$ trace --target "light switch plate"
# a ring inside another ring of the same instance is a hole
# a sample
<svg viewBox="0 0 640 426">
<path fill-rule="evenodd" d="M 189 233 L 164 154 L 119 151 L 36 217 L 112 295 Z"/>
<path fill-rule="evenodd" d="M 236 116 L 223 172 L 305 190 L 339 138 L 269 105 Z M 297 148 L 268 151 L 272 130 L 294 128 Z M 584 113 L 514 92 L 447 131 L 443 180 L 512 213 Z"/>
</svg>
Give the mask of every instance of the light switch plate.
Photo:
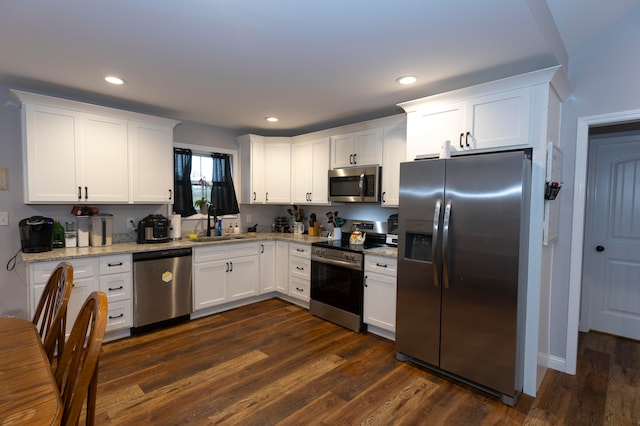
<svg viewBox="0 0 640 426">
<path fill-rule="evenodd" d="M 9 225 L 8 216 L 8 212 L 0 212 L 0 226 L 7 226 Z"/>
<path fill-rule="evenodd" d="M 7 188 L 7 183 L 6 179 L 7 173 L 6 167 L 0 167 L 0 190 L 6 190 Z"/>
</svg>

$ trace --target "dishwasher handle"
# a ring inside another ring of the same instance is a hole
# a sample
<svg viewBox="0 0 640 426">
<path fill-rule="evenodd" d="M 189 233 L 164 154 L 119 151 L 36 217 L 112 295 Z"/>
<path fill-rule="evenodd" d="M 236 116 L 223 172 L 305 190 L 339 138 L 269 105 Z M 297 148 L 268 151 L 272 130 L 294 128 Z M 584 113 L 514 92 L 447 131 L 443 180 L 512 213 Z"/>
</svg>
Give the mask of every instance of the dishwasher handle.
<svg viewBox="0 0 640 426">
<path fill-rule="evenodd" d="M 192 248 L 180 248 L 178 249 L 168 249 L 164 250 L 135 253 L 132 255 L 133 262 L 162 259 L 166 258 L 170 258 L 190 256 L 192 255 Z"/>
</svg>

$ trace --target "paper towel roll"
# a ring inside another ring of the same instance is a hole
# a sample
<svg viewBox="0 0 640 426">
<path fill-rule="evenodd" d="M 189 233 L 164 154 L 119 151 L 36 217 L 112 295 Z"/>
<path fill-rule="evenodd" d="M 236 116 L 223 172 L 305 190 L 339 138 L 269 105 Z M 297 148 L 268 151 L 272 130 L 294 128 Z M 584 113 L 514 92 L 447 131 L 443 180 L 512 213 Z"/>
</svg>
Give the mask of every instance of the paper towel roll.
<svg viewBox="0 0 640 426">
<path fill-rule="evenodd" d="M 172 240 L 176 240 L 181 238 L 181 215 L 179 214 L 172 214 L 171 217 L 170 233 L 170 237 Z"/>
</svg>

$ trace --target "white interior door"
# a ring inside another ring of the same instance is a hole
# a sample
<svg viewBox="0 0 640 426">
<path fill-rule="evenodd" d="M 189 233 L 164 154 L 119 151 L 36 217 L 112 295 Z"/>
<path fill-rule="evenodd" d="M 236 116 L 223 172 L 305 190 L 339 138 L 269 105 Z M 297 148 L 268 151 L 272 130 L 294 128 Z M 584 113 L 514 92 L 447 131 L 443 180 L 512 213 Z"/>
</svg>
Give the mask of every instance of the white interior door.
<svg viewBox="0 0 640 426">
<path fill-rule="evenodd" d="M 588 324 L 591 329 L 640 340 L 640 132 L 595 136 L 591 138 L 589 158 L 589 174 L 586 232 L 584 256 L 584 280 L 588 287 Z"/>
</svg>

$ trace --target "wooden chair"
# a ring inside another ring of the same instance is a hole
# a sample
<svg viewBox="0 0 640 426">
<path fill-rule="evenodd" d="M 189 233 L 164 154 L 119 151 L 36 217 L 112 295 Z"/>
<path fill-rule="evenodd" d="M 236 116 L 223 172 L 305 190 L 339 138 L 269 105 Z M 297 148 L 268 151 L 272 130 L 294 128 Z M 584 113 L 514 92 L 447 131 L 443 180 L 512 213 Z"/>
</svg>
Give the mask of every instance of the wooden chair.
<svg viewBox="0 0 640 426">
<path fill-rule="evenodd" d="M 71 264 L 67 262 L 61 262 L 56 267 L 51 274 L 48 280 L 38 304 L 33 319 L 33 324 L 37 327 L 40 336 L 43 340 L 44 348 L 51 364 L 57 349 L 57 353 L 60 354 L 64 348 L 66 328 L 67 311 L 67 307 L 70 296 L 73 283 L 73 268 Z"/>
<path fill-rule="evenodd" d="M 73 425 L 77 424 L 85 398 L 87 398 L 86 425 L 94 425 L 98 370 L 98 362 L 106 326 L 108 307 L 106 293 L 93 291 L 87 298 L 74 322 L 71 333 L 59 358 L 54 375 L 61 394 L 64 407 L 61 425 Z"/>
</svg>

